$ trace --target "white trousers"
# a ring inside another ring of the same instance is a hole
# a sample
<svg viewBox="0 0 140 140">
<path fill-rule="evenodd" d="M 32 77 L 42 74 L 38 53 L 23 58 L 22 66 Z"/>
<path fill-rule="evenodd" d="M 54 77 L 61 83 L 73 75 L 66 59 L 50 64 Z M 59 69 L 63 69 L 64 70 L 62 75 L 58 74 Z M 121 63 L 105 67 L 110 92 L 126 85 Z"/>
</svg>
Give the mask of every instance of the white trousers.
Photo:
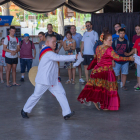
<svg viewBox="0 0 140 140">
<path fill-rule="evenodd" d="M 58 85 L 55 86 L 51 86 L 39 84 L 36 83 L 34 93 L 30 96 L 25 105 L 23 109 L 25 112 L 29 113 L 31 112 L 33 108 L 37 103 L 40 99 L 46 90 L 48 90 L 55 96 L 59 103 L 62 109 L 62 115 L 64 116 L 70 113 L 71 113 L 71 112 L 68 101 L 66 97 L 66 94 L 64 89 L 61 83 L 59 82 L 58 81 Z"/>
</svg>

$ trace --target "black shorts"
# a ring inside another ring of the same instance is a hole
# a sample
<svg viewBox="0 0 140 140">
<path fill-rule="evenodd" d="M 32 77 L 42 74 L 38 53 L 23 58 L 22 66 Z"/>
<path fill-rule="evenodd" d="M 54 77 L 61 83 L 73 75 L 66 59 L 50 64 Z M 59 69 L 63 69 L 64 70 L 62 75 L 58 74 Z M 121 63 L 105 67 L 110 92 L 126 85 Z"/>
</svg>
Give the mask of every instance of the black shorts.
<svg viewBox="0 0 140 140">
<path fill-rule="evenodd" d="M 83 65 L 89 65 L 92 61 L 94 59 L 93 55 L 83 55 L 84 61 L 83 60 Z"/>
<path fill-rule="evenodd" d="M 82 50 L 80 48 L 76 48 L 76 52 L 77 54 Z"/>
<path fill-rule="evenodd" d="M 14 64 L 18 64 L 18 57 L 16 58 L 11 58 L 5 57 L 5 61 L 6 63 L 11 65 Z"/>
</svg>

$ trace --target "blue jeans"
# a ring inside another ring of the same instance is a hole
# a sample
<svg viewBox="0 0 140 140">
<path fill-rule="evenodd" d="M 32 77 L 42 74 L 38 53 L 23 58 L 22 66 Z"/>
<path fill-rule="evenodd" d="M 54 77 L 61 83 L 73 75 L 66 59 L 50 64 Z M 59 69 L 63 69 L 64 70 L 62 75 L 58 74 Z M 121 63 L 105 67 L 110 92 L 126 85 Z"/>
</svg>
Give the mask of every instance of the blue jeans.
<svg viewBox="0 0 140 140">
<path fill-rule="evenodd" d="M 27 66 L 27 72 L 29 72 L 30 68 L 31 70 L 33 60 L 31 59 L 24 59 L 20 58 L 20 63 L 21 69 L 21 73 L 25 73 L 25 70 Z"/>
<path fill-rule="evenodd" d="M 129 62 L 127 62 L 123 64 L 115 63 L 117 65 L 112 69 L 114 69 L 115 75 L 118 76 L 120 75 L 120 71 L 121 69 L 121 74 L 126 75 L 128 75 L 129 66 Z"/>
</svg>

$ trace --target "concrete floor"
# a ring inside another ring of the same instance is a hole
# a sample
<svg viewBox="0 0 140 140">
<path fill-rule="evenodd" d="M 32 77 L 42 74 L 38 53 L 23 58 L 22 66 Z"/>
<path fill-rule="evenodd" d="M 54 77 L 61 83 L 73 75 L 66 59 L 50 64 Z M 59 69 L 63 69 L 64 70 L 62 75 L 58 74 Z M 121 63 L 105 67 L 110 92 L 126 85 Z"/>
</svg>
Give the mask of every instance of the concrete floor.
<svg viewBox="0 0 140 140">
<path fill-rule="evenodd" d="M 68 100 L 72 110 L 73 110 L 77 113 L 70 120 L 66 121 L 63 118 L 61 114 L 61 109 L 59 105 L 54 96 L 53 96 L 47 91 L 40 100 L 33 110 L 28 119 L 23 119 L 20 114 L 20 112 L 29 96 L 33 93 L 34 88 L 29 81 L 26 74 L 25 81 L 20 87 L 16 87 L 6 88 L 4 84 L 0 84 L 0 140 L 140 140 L 140 92 L 134 92 L 133 88 L 136 82 L 136 78 L 134 75 L 134 70 L 131 70 L 128 79 L 132 81 L 127 84 L 129 91 L 122 91 L 122 89 L 119 89 L 119 93 L 121 101 L 121 106 L 119 111 L 109 112 L 99 111 L 95 109 L 94 105 L 89 107 L 82 105 L 77 101 L 77 97 L 84 86 L 78 83 L 78 74 L 76 77 L 76 85 L 65 85 L 65 81 L 67 80 L 67 71 L 62 69 L 61 72 L 62 79 L 62 83 L 66 91 Z M 20 72 L 17 75 L 17 82 L 20 78 Z"/>
</svg>

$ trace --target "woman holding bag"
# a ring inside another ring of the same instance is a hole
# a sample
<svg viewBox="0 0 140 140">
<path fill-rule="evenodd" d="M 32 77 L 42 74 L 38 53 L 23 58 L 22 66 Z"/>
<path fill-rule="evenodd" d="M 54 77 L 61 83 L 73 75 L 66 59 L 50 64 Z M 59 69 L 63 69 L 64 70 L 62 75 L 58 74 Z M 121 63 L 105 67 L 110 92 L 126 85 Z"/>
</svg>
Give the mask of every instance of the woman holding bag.
<svg viewBox="0 0 140 140">
<path fill-rule="evenodd" d="M 5 51 L 3 49 L 4 39 L 6 38 L 2 38 L 1 41 L 2 45 L 0 47 L 0 75 L 1 83 L 4 83 L 3 78 L 3 68 L 4 66 L 6 72 L 7 68 L 5 61 Z"/>
</svg>

